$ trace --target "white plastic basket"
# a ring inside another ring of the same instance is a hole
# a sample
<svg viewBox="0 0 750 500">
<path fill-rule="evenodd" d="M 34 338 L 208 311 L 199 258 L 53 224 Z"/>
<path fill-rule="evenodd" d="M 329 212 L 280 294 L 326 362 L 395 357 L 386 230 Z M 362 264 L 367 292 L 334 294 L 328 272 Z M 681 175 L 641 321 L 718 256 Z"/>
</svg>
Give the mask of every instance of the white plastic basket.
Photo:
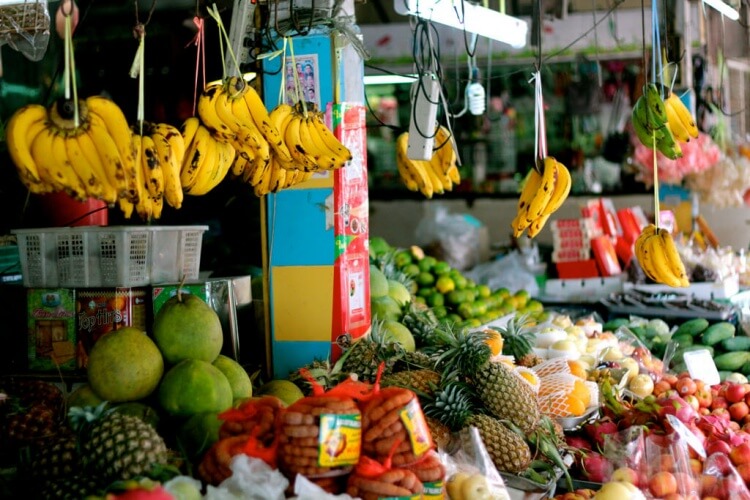
<svg viewBox="0 0 750 500">
<path fill-rule="evenodd" d="M 204 226 L 86 226 L 82 227 L 27 229 L 11 231 L 17 236 L 24 286 L 29 287 L 96 287 L 109 286 L 134 287 L 169 281 L 194 281 L 198 278 L 203 234 L 208 228 Z"/>
</svg>

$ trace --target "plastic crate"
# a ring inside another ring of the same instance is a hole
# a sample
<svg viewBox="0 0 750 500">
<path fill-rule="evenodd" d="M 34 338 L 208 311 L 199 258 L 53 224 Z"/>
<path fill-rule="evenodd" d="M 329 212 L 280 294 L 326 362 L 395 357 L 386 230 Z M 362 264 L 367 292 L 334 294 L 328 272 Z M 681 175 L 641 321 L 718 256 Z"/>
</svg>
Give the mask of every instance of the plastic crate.
<svg viewBox="0 0 750 500">
<path fill-rule="evenodd" d="M 14 230 L 18 240 L 24 287 L 137 287 L 166 281 L 177 282 L 182 280 L 193 281 L 198 278 L 203 233 L 207 230 L 207 226 L 90 226 L 74 227 Z"/>
</svg>

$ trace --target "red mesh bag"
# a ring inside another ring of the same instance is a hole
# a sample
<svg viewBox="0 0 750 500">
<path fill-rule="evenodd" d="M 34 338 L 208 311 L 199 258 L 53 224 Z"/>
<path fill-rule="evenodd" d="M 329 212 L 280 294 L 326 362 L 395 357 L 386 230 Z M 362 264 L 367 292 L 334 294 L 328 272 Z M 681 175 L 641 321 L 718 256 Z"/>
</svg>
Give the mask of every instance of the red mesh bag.
<svg viewBox="0 0 750 500">
<path fill-rule="evenodd" d="M 423 485 L 415 473 L 410 469 L 393 467 L 392 458 L 401 441 L 396 441 L 382 463 L 369 457 L 363 456 L 349 477 L 346 492 L 350 496 L 364 500 L 378 500 L 386 498 L 421 498 L 423 491 Z"/>
</svg>

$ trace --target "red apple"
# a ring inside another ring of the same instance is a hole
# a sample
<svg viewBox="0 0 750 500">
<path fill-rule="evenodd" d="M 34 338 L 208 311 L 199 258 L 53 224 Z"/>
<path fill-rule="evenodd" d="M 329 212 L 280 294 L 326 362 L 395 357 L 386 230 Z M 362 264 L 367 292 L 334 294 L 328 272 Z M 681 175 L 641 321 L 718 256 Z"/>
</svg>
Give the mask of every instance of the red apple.
<svg viewBox="0 0 750 500">
<path fill-rule="evenodd" d="M 713 439 L 709 441 L 706 447 L 706 454 L 710 456 L 715 453 L 721 453 L 725 455 L 729 454 L 732 448 L 727 442 L 717 439 Z"/>
<path fill-rule="evenodd" d="M 730 420 L 728 424 L 728 428 L 733 431 L 739 431 L 740 429 L 741 428 L 739 423 L 733 420 Z"/>
<path fill-rule="evenodd" d="M 743 384 L 738 384 L 732 383 L 727 386 L 725 393 L 725 398 L 731 403 L 736 403 L 740 401 L 744 401 L 747 390 Z"/>
<path fill-rule="evenodd" d="M 736 422 L 740 422 L 746 417 L 750 414 L 750 409 L 744 399 L 740 401 L 733 403 L 729 408 L 729 412 L 732 418 Z"/>
<path fill-rule="evenodd" d="M 657 497 L 664 497 L 667 495 L 677 493 L 677 482 L 675 477 L 671 472 L 661 471 L 652 476 L 649 481 L 649 488 L 652 494 Z"/>
<path fill-rule="evenodd" d="M 728 408 L 729 404 L 726 398 L 716 395 L 718 396 L 712 397 L 710 408 L 713 410 L 721 408 Z"/>
<path fill-rule="evenodd" d="M 612 481 L 621 481 L 629 483 L 638 486 L 640 483 L 639 479 L 639 475 L 637 471 L 629 467 L 620 467 L 613 472 L 610 479 Z"/>
<path fill-rule="evenodd" d="M 731 421 L 731 417 L 726 407 L 722 407 L 711 410 L 711 415 L 713 415 L 723 419 L 727 422 Z"/>
<path fill-rule="evenodd" d="M 673 455 L 664 453 L 660 455 L 660 462 L 659 471 L 675 472 L 675 459 Z"/>
<path fill-rule="evenodd" d="M 695 394 L 697 387 L 694 381 L 688 376 L 679 378 L 676 384 L 675 388 L 682 397 Z"/>
<path fill-rule="evenodd" d="M 750 483 L 750 463 L 745 463 L 737 466 L 736 467 L 737 470 L 739 474 L 746 483 Z"/>
<path fill-rule="evenodd" d="M 729 453 L 729 457 L 732 462 L 736 467 L 742 464 L 750 464 L 750 442 L 745 442 L 737 446 L 733 447 Z"/>
<path fill-rule="evenodd" d="M 672 389 L 672 387 L 667 381 L 661 380 L 654 385 L 653 394 L 658 397 L 662 396 L 668 391 Z"/>
<path fill-rule="evenodd" d="M 698 399 L 701 408 L 707 408 L 711 406 L 712 401 L 712 397 L 710 388 L 704 387 L 697 390 L 695 395 Z"/>
<path fill-rule="evenodd" d="M 710 409 L 705 407 L 701 407 L 698 412 L 699 412 L 699 414 L 703 416 L 710 415 L 711 411 Z"/>
<path fill-rule="evenodd" d="M 675 375 L 670 373 L 671 374 L 664 374 L 661 378 L 661 380 L 667 382 L 673 388 L 679 378 Z"/>
</svg>

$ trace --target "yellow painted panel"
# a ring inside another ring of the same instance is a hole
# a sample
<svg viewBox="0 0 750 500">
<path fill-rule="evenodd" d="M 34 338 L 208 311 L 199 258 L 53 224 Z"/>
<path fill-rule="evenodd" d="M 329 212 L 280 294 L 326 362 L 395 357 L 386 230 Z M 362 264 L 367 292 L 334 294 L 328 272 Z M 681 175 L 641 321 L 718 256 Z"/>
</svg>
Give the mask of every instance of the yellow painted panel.
<svg viewBox="0 0 750 500">
<path fill-rule="evenodd" d="M 333 286 L 334 271 L 332 266 L 284 266 L 272 268 L 272 292 L 274 323 L 274 341 L 330 341 L 332 328 Z"/>
<path fill-rule="evenodd" d="M 333 171 L 323 171 L 319 172 L 316 172 L 311 178 L 304 182 L 291 187 L 290 189 L 302 189 L 325 188 L 332 188 L 334 184 L 334 178 Z"/>
</svg>

